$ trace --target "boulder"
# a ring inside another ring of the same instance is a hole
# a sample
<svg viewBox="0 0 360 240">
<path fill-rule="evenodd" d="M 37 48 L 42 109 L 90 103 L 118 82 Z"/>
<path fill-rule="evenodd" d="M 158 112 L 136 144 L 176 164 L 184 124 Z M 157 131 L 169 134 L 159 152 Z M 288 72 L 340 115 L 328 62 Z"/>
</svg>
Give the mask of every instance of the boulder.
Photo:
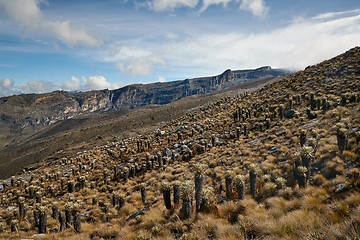
<svg viewBox="0 0 360 240">
<path fill-rule="evenodd" d="M 284 117 L 288 119 L 295 118 L 293 117 L 298 117 L 300 114 L 297 110 L 291 109 L 287 110 L 284 112 Z"/>
</svg>

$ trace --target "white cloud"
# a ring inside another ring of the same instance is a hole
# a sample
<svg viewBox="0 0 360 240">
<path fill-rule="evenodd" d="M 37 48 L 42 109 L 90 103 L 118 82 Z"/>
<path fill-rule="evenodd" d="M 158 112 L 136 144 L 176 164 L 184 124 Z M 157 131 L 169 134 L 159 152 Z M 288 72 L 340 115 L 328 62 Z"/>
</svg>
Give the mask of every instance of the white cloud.
<svg viewBox="0 0 360 240">
<path fill-rule="evenodd" d="M 92 47 L 94 47 L 98 46 L 101 42 L 100 40 L 93 36 L 85 30 L 74 26 L 68 21 L 60 22 L 53 22 L 47 21 L 49 22 L 44 22 L 42 23 L 43 29 L 44 30 L 48 33 L 50 33 L 63 41 L 68 44 L 72 46 L 75 45 L 84 45 Z"/>
<path fill-rule="evenodd" d="M 111 89 L 112 87 L 111 82 L 110 84 L 104 76 L 91 76 L 87 78 L 83 77 L 82 78 L 82 79 L 85 84 L 84 83 L 84 88 L 88 90 L 96 90 L 107 89 Z"/>
<path fill-rule="evenodd" d="M 148 0 L 148 1 L 137 3 L 137 6 L 146 7 L 156 12 L 168 11 L 172 11 L 177 8 L 181 8 L 185 7 L 193 9 L 200 7 L 199 12 L 201 13 L 205 11 L 209 7 L 212 5 L 222 5 L 225 7 L 232 2 L 237 3 L 241 2 L 240 7 L 241 10 L 247 11 L 251 12 L 254 16 L 265 16 L 269 9 L 266 5 L 264 0 Z"/>
<path fill-rule="evenodd" d="M 21 93 L 45 93 L 53 91 L 53 87 L 54 87 L 53 83 L 48 82 L 44 81 L 28 81 L 27 83 L 15 86 L 13 87 L 17 88 L 14 90 L 17 91 Z"/>
<path fill-rule="evenodd" d="M 71 45 L 83 45 L 93 47 L 97 46 L 101 44 L 101 40 L 100 40 L 85 30 L 74 26 L 68 21 L 58 22 L 50 21 L 45 19 L 44 15 L 39 7 L 39 5 L 43 3 L 47 3 L 47 1 L 41 0 L 0 0 L 0 12 L 4 12 L 13 22 L 25 28 L 26 32 L 43 32 L 50 35 L 54 36 L 67 44 Z"/>
<path fill-rule="evenodd" d="M 14 83 L 11 79 L 7 78 L 6 79 L 0 80 L 0 90 L 9 90 L 13 87 Z"/>
<path fill-rule="evenodd" d="M 172 32 L 168 32 L 170 33 L 167 33 L 165 37 L 166 37 L 166 39 L 170 41 L 174 41 L 178 39 L 179 38 L 178 34 Z"/>
<path fill-rule="evenodd" d="M 244 33 L 240 30 L 234 28 L 229 31 L 221 30 L 210 32 L 200 31 L 196 32 L 193 27 L 189 26 L 188 32 L 174 32 L 173 23 L 168 25 L 164 23 L 163 28 L 164 32 L 172 32 L 168 36 L 163 34 L 161 40 L 149 42 L 149 38 L 145 38 L 121 42 L 116 49 L 111 51 L 111 56 L 102 57 L 103 61 L 113 64 L 123 73 L 131 75 L 160 75 L 173 80 L 184 78 L 210 75 L 219 73 L 228 68 L 234 69 L 255 68 L 266 65 L 297 70 L 302 69 L 309 65 L 314 64 L 337 55 L 355 46 L 360 45 L 360 9 L 349 12 L 325 14 L 295 20 L 281 27 L 256 33 Z"/>
<path fill-rule="evenodd" d="M 178 8 L 185 7 L 192 8 L 196 7 L 199 1 L 200 0 L 150 0 L 152 1 L 147 1 L 146 4 L 151 10 L 157 11 L 157 12 L 162 11 L 175 10 L 173 9 Z"/>
<path fill-rule="evenodd" d="M 202 6 L 200 10 L 200 12 L 202 12 L 206 10 L 210 5 L 217 5 L 221 4 L 225 7 L 226 6 L 231 2 L 234 0 L 203 0 Z"/>
<path fill-rule="evenodd" d="M 166 78 L 162 76 L 159 76 L 158 78 L 158 82 L 166 82 Z"/>
<path fill-rule="evenodd" d="M 4 11 L 6 14 L 12 18 L 12 20 L 18 24 L 29 27 L 39 24 L 42 21 L 43 15 L 41 11 L 38 7 L 38 5 L 42 2 L 38 0 L 10 0 L 12 1 L 4 0 L 0 0 L 0 10 Z"/>
<path fill-rule="evenodd" d="M 72 76 L 70 80 L 60 84 L 61 85 L 59 85 L 61 89 L 73 91 L 82 89 L 81 88 L 81 83 L 80 79 L 74 76 Z"/>
<path fill-rule="evenodd" d="M 258 16 L 265 16 L 267 13 L 269 9 L 265 4 L 265 1 L 263 0 L 241 0 L 241 2 L 240 9 L 251 12 L 253 15 Z"/>
<path fill-rule="evenodd" d="M 120 63 L 116 64 L 116 68 L 122 72 L 123 72 L 130 75 L 149 75 L 153 73 L 154 67 L 164 65 L 164 62 L 161 57 L 160 57 L 156 55 L 149 55 L 149 56 L 142 58 L 130 58 L 130 60 L 128 64 Z"/>
<path fill-rule="evenodd" d="M 0 97 L 20 94 L 36 93 L 37 94 L 51 92 L 56 90 L 75 91 L 88 91 L 92 90 L 113 89 L 121 88 L 121 84 L 117 83 L 112 83 L 107 80 L 104 76 L 94 75 L 95 76 L 83 77 L 79 78 L 73 75 L 70 80 L 64 82 L 56 83 L 38 80 L 34 81 L 29 81 L 25 83 L 21 84 L 17 84 L 10 79 L 6 79 L 0 80 Z"/>
<path fill-rule="evenodd" d="M 163 58 L 167 66 L 175 66 L 179 69 L 198 69 L 198 72 L 216 73 L 228 68 L 236 69 L 253 68 L 268 65 L 275 67 L 289 68 L 298 70 L 332 57 L 360 44 L 360 13 L 354 12 L 350 17 L 348 13 L 341 17 L 337 15 L 336 18 L 320 18 L 322 19 L 311 18 L 305 19 L 291 23 L 287 26 L 266 32 L 249 34 L 244 34 L 240 32 L 216 33 L 208 33 L 193 35 L 189 35 L 174 43 L 169 44 L 170 50 L 170 54 Z"/>
<path fill-rule="evenodd" d="M 71 79 L 65 82 L 58 84 L 57 87 L 58 88 L 65 90 L 73 91 L 77 90 L 84 91 L 94 90 L 111 89 L 115 89 L 120 87 L 121 85 L 118 83 L 112 83 L 107 80 L 104 76 L 98 75 L 93 75 L 95 76 L 90 76 L 88 77 L 82 76 L 81 79 L 75 76 L 72 76 Z"/>
</svg>

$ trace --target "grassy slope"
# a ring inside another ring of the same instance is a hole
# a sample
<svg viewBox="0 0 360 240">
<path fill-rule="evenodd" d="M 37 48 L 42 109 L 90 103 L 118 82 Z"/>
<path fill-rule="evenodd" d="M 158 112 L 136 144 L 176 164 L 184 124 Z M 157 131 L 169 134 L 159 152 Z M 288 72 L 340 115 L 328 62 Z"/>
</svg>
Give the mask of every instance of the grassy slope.
<svg viewBox="0 0 360 240">
<path fill-rule="evenodd" d="M 161 131 L 149 131 L 122 141 L 116 141 L 59 161 L 46 164 L 32 172 L 34 180 L 27 184 L 37 189 L 42 197 L 42 204 L 48 213 L 47 232 L 58 231 L 58 222 L 50 217 L 51 207 L 54 203 L 62 212 L 70 201 L 82 214 L 82 234 L 74 235 L 73 229 L 57 233 L 50 233 L 44 238 L 89 239 L 113 238 L 120 239 L 246 239 L 354 239 L 360 235 L 359 154 L 359 136 L 360 118 L 359 113 L 360 47 L 346 53 L 266 86 L 252 93 L 233 95 L 195 109 L 182 117 L 162 126 Z M 184 219 L 181 213 L 181 205 L 173 205 L 171 210 L 165 210 L 161 189 L 164 184 L 194 184 L 194 164 L 204 164 L 204 196 L 209 200 L 204 212 L 196 215 L 194 211 L 189 219 Z M 0 235 L 5 239 L 31 236 L 35 234 L 32 211 L 37 204 L 25 194 L 24 187 L 7 188 L 2 194 L 0 217 L 7 223 L 14 219 L 12 211 L 4 209 L 9 206 L 16 206 L 17 195 L 24 195 L 29 210 L 26 218 L 17 223 L 19 233 L 10 233 L 10 224 L 4 224 L 5 232 Z M 153 170 L 139 173 L 125 182 L 122 178 L 115 180 L 113 167 L 118 165 L 121 174 L 137 166 L 142 166 L 157 155 L 156 151 L 166 148 L 175 149 L 179 143 L 187 145 L 191 150 L 191 160 L 181 155 L 162 168 L 156 162 Z M 312 155 L 310 177 L 305 188 L 300 188 L 294 178 L 294 166 L 302 154 Z M 230 199 L 226 200 L 225 192 L 219 190 L 225 188 L 225 176 L 231 176 L 234 181 L 245 181 L 245 199 L 238 201 L 234 184 L 230 189 Z M 315 108 L 311 112 L 316 118 L 309 119 L 306 111 L 310 106 L 311 95 L 321 101 L 325 100 L 331 107 L 326 111 Z M 69 194 L 59 183 L 76 182 L 79 176 L 86 178 L 86 187 Z M 337 142 L 337 132 L 340 127 L 346 134 L 348 141 L 347 149 L 340 153 Z M 252 168 L 257 173 L 256 192 L 253 198 L 249 193 L 249 173 Z M 291 107 L 299 112 L 297 117 L 289 119 L 279 118 L 279 108 L 286 110 Z M 111 200 L 114 194 L 120 195 L 125 201 L 125 207 L 111 206 Z M 234 121 L 232 114 L 240 109 L 251 114 L 243 119 Z M 129 215 L 141 209 L 145 214 L 135 220 L 125 221 Z M 306 148 L 300 148 L 300 132 L 306 133 Z M 140 187 L 146 187 L 147 196 L 145 204 L 141 200 Z M 143 142 L 146 148 L 137 152 L 137 141 Z M 75 175 L 62 173 L 76 168 Z M 239 126 L 241 131 L 240 138 L 234 137 Z M 342 104 L 342 96 L 346 96 L 346 104 Z M 248 127 L 248 134 L 244 135 L 244 126 Z M 86 168 L 79 172 L 79 164 Z M 94 167 L 89 163 L 96 159 Z M 211 139 L 216 139 L 214 147 Z M 59 172 L 59 180 L 54 176 Z"/>
<path fill-rule="evenodd" d="M 215 101 L 220 99 L 224 96 L 231 96 L 237 93 L 237 88 L 249 90 L 271 81 L 271 79 L 263 79 L 258 81 L 255 80 L 245 84 L 241 84 L 236 88 L 219 93 L 195 96 L 189 97 L 167 105 L 154 105 L 140 108 L 130 111 L 119 111 L 108 113 L 91 114 L 79 118 L 65 120 L 49 126 L 40 131 L 37 131 L 22 138 L 14 136 L 14 141 L 4 147 L 0 148 L 0 179 L 7 178 L 19 172 L 30 165 L 48 159 L 54 160 L 74 154 L 79 151 L 89 150 L 96 146 L 105 145 L 107 142 L 118 141 L 127 137 L 137 135 L 155 128 L 161 122 L 167 122 L 180 117 L 185 114 L 188 110 L 202 105 L 210 101 Z"/>
</svg>

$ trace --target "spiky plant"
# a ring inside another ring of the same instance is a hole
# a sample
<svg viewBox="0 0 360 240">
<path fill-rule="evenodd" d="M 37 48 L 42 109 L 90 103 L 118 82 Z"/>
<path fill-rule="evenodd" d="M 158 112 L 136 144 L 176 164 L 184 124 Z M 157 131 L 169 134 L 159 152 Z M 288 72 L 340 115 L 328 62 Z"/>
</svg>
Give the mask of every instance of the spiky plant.
<svg viewBox="0 0 360 240">
<path fill-rule="evenodd" d="M 303 147 L 306 141 L 306 130 L 301 130 L 300 135 L 300 146 Z"/>
<path fill-rule="evenodd" d="M 225 184 L 226 196 L 226 200 L 228 200 L 229 202 L 231 195 L 232 189 L 234 176 L 235 176 L 233 171 L 229 170 L 227 172 L 226 170 L 225 177 Z"/>
<path fill-rule="evenodd" d="M 306 187 L 307 183 L 307 174 L 306 174 L 308 170 L 306 167 L 302 166 L 298 166 L 297 168 L 298 176 L 297 181 L 300 188 L 302 188 Z"/>
<path fill-rule="evenodd" d="M 159 169 L 162 169 L 163 167 L 163 161 L 161 153 L 157 153 L 159 154 L 155 157 L 157 157 L 158 165 Z"/>
<path fill-rule="evenodd" d="M 39 219 L 38 232 L 39 234 L 43 234 L 46 233 L 47 216 L 46 209 L 45 207 L 41 206 L 39 208 L 38 206 L 39 215 Z"/>
<path fill-rule="evenodd" d="M 39 227 L 40 211 L 39 212 L 40 205 L 38 204 L 36 204 L 36 206 L 34 210 L 33 211 L 34 225 L 35 229 L 37 227 Z"/>
<path fill-rule="evenodd" d="M 248 134 L 248 127 L 246 123 L 244 123 L 243 126 L 244 135 L 247 136 Z"/>
<path fill-rule="evenodd" d="M 238 196 L 238 200 L 242 200 L 244 199 L 245 185 L 245 176 L 241 175 L 237 175 L 235 178 L 236 189 L 237 191 Z"/>
<path fill-rule="evenodd" d="M 68 181 L 67 186 L 68 193 L 70 193 L 74 192 L 74 187 L 75 185 L 73 180 L 69 180 L 71 181 Z"/>
<path fill-rule="evenodd" d="M 73 206 L 72 210 L 73 224 L 74 230 L 76 234 L 77 232 L 77 234 L 81 232 L 81 220 L 80 209 L 80 205 L 77 203 L 76 202 Z"/>
<path fill-rule="evenodd" d="M 360 131 L 357 131 L 355 134 L 355 139 L 358 144 L 360 143 Z"/>
<path fill-rule="evenodd" d="M 6 224 L 5 223 L 1 221 L 0 224 L 0 234 L 4 232 L 6 227 Z"/>
<path fill-rule="evenodd" d="M 193 187 L 194 187 L 192 182 L 190 181 L 185 181 L 181 187 L 182 199 L 182 216 L 185 220 L 186 219 L 190 218 L 192 211 L 192 201 Z"/>
<path fill-rule="evenodd" d="M 278 108 L 278 114 L 281 120 L 282 118 L 283 120 L 284 113 L 284 109 L 282 105 L 281 104 Z"/>
<path fill-rule="evenodd" d="M 67 202 L 65 206 L 65 226 L 66 228 L 70 228 L 72 220 L 72 213 L 73 203 L 71 202 Z"/>
<path fill-rule="evenodd" d="M 66 229 L 66 218 L 64 213 L 60 212 L 59 213 L 58 219 L 59 221 L 60 231 L 62 231 Z"/>
<path fill-rule="evenodd" d="M 98 203 L 98 197 L 95 195 L 93 195 L 92 198 L 92 204 L 95 205 Z"/>
<path fill-rule="evenodd" d="M 152 164 L 150 160 L 146 161 L 146 167 L 147 171 L 151 171 L 152 169 Z"/>
<path fill-rule="evenodd" d="M 143 204 L 147 203 L 146 202 L 146 198 L 147 196 L 146 191 L 146 187 L 145 183 L 143 183 L 140 185 L 141 197 Z"/>
<path fill-rule="evenodd" d="M 86 184 L 86 177 L 84 176 L 80 176 L 79 179 L 79 185 L 80 189 L 81 189 L 85 188 Z"/>
<path fill-rule="evenodd" d="M 14 219 L 12 221 L 11 219 L 10 226 L 11 232 L 18 232 L 18 222 L 19 224 L 18 220 Z"/>
<path fill-rule="evenodd" d="M 58 219 L 59 215 L 58 202 L 53 202 L 52 205 L 52 218 L 54 219 Z"/>
<path fill-rule="evenodd" d="M 341 106 L 346 106 L 347 100 L 347 96 L 346 95 L 342 95 L 341 98 L 341 104 L 340 102 Z"/>
<path fill-rule="evenodd" d="M 171 210 L 171 187 L 169 183 L 168 182 L 164 182 L 163 184 L 162 182 L 162 190 L 164 202 L 165 206 L 167 210 Z"/>
<path fill-rule="evenodd" d="M 210 211 L 213 205 L 216 205 L 212 203 L 215 198 L 214 196 L 214 192 L 213 188 L 206 187 L 205 189 L 204 187 L 201 203 L 199 210 L 199 212 L 206 212 Z"/>
<path fill-rule="evenodd" d="M 180 202 L 180 181 L 177 180 L 173 182 L 173 201 L 175 205 L 179 204 Z"/>
<path fill-rule="evenodd" d="M 128 181 L 129 175 L 129 168 L 128 167 L 124 167 L 123 170 L 123 181 L 126 183 Z"/>
<path fill-rule="evenodd" d="M 10 183 L 11 187 L 14 187 L 15 185 L 15 178 L 13 175 L 10 179 Z"/>
<path fill-rule="evenodd" d="M 41 191 L 37 191 L 35 194 L 36 203 L 41 203 L 42 197 L 42 192 Z"/>
<path fill-rule="evenodd" d="M 25 198 L 23 197 L 19 197 L 18 202 L 19 216 L 20 218 L 24 218 L 26 214 L 25 203 Z"/>
<path fill-rule="evenodd" d="M 113 204 L 111 205 L 115 207 L 116 206 L 119 204 L 119 194 L 116 192 L 114 192 L 111 197 L 111 203 Z"/>
<path fill-rule="evenodd" d="M 256 164 L 251 164 L 250 167 L 249 175 L 250 189 L 250 194 L 254 199 L 256 195 L 256 182 L 257 172 L 257 168 Z"/>
<path fill-rule="evenodd" d="M 278 190 L 282 189 L 286 187 L 286 180 L 282 177 L 277 177 L 275 180 L 276 185 Z"/>
<path fill-rule="evenodd" d="M 206 166 L 207 165 L 198 163 L 194 165 L 195 177 L 195 202 L 196 202 L 195 206 L 195 210 L 198 211 L 200 211 L 199 210 L 201 203 L 203 187 L 204 179 L 204 171 L 206 168 Z"/>
<path fill-rule="evenodd" d="M 337 131 L 337 140 L 338 146 L 340 153 L 344 153 L 342 152 L 347 148 L 348 140 L 348 132 L 346 128 L 339 128 Z"/>
<path fill-rule="evenodd" d="M 266 130 L 267 129 L 271 128 L 270 127 L 271 121 L 270 123 L 270 118 L 266 118 L 265 123 Z"/>
<path fill-rule="evenodd" d="M 313 162 L 314 158 L 314 148 L 310 146 L 303 146 L 301 150 L 301 155 L 300 153 L 302 163 L 302 167 L 303 166 L 307 168 L 307 172 L 306 174 L 307 180 L 310 179 L 311 171 L 311 163 Z"/>
</svg>

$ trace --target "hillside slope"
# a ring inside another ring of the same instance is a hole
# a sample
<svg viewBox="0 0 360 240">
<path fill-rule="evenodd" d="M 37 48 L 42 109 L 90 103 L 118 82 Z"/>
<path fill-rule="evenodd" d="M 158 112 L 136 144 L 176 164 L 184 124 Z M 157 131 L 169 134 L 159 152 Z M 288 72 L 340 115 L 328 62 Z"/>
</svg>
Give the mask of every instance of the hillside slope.
<svg viewBox="0 0 360 240">
<path fill-rule="evenodd" d="M 114 141 L 57 161 L 45 161 L 38 168 L 11 179 L 1 193 L 0 219 L 3 231 L 0 235 L 4 239 L 32 237 L 37 233 L 46 232 L 45 238 L 78 239 L 356 239 L 360 234 L 360 180 L 359 176 L 360 150 L 360 46 L 336 57 L 264 86 L 253 92 L 239 92 L 205 104 L 166 124 L 119 141 Z M 38 221 L 36 216 L 45 216 L 46 220 Z M 28 210 L 25 214 L 22 205 Z"/>
<path fill-rule="evenodd" d="M 109 142 L 122 140 L 128 136 L 137 135 L 150 129 L 156 128 L 158 124 L 170 121 L 183 115 L 189 110 L 205 104 L 206 102 L 218 100 L 223 96 L 232 96 L 242 91 L 251 91 L 275 79 L 271 78 L 266 78 L 254 79 L 245 83 L 240 84 L 209 94 L 203 94 L 186 97 L 174 102 L 163 105 L 150 105 L 130 110 L 99 111 L 82 114 L 73 118 L 58 121 L 38 129 L 32 133 L 17 135 L 10 135 L 14 140 L 0 148 L 0 179 L 5 178 L 20 172 L 30 164 L 42 161 L 46 159 L 51 159 L 55 160 L 72 154 L 82 150 L 89 150 L 96 146 L 103 145 Z"/>
</svg>

